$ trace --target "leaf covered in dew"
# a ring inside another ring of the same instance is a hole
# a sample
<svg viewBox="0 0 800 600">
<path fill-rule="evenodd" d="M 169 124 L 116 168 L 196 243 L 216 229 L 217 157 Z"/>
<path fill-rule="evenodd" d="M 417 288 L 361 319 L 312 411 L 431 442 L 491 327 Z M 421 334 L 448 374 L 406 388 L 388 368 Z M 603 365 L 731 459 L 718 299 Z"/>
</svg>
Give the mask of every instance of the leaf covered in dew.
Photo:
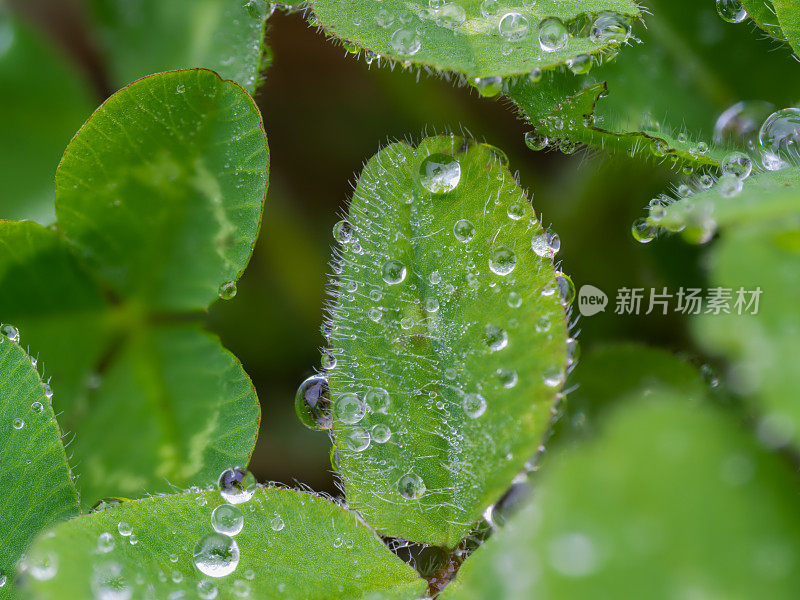
<svg viewBox="0 0 800 600">
<path fill-rule="evenodd" d="M 326 600 L 333 597 L 357 600 L 412 600 L 422 596 L 428 584 L 412 568 L 391 552 L 358 517 L 325 498 L 294 490 L 271 488 L 248 489 L 244 498 L 223 497 L 218 490 L 157 497 L 127 502 L 68 522 L 39 538 L 30 552 L 29 563 L 49 556 L 59 567 L 47 578 L 29 577 L 28 588 L 40 600 L 83 600 L 87 598 L 191 598 L 229 600 L 238 598 Z"/>
<path fill-rule="evenodd" d="M 265 0 L 171 0 L 167 2 L 156 0 L 92 0 L 91 4 L 102 42 L 107 53 L 114 84 L 121 86 L 153 73 L 178 69 L 201 67 L 215 71 L 223 78 L 235 81 L 251 93 L 255 92 L 261 74 L 269 62 L 269 50 L 264 42 L 266 23 L 273 10 L 273 5 Z"/>
<path fill-rule="evenodd" d="M 341 2 L 337 0 L 312 0 L 309 4 L 314 13 L 314 20 L 326 33 L 369 54 L 438 71 L 451 72 L 464 76 L 483 93 L 496 94 L 499 90 L 491 92 L 501 78 L 527 74 L 536 69 L 554 68 L 578 57 L 589 57 L 625 42 L 630 34 L 632 20 L 640 16 L 640 8 L 630 0 L 592 0 L 588 2 L 553 0 L 508 4 L 498 0 L 414 0 L 410 2 L 391 0 L 380 2 Z"/>
<path fill-rule="evenodd" d="M 558 456 L 541 471 L 532 503 L 515 516 L 463 564 L 456 578 L 439 597 L 443 600 L 528 600 L 535 597 L 580 600 L 587 598 L 752 598 L 764 596 L 781 600 L 794 598 L 800 579 L 795 565 L 800 555 L 800 519 L 795 508 L 798 488 L 794 470 L 780 457 L 762 447 L 742 425 L 720 409 L 661 390 L 644 398 L 639 394 L 613 415 L 594 439 Z"/>
<path fill-rule="evenodd" d="M 27 354 L 20 345 L 20 332 L 12 324 L 0 325 L 0 448 L 0 497 L 2 504 L 0 515 L 0 599 L 13 598 L 15 584 L 13 580 L 17 562 L 26 552 L 29 542 L 42 530 L 79 513 L 78 497 L 62 441 L 62 435 L 50 402 L 52 392 L 48 384 L 41 379 L 36 360 Z M 45 570 L 49 565 L 36 565 Z"/>
<path fill-rule="evenodd" d="M 380 533 L 451 548 L 461 540 L 488 506 L 498 499 L 536 453 L 546 431 L 570 360 L 565 307 L 575 293 L 570 280 L 556 271 L 552 259 L 559 246 L 558 237 L 545 231 L 498 149 L 451 135 L 425 139 L 417 148 L 404 143 L 391 144 L 371 159 L 362 173 L 346 219 L 334 232 L 341 245 L 337 252 L 335 294 L 328 325 L 331 356 L 337 361 L 328 374 L 336 466 L 349 501 Z"/>
</svg>

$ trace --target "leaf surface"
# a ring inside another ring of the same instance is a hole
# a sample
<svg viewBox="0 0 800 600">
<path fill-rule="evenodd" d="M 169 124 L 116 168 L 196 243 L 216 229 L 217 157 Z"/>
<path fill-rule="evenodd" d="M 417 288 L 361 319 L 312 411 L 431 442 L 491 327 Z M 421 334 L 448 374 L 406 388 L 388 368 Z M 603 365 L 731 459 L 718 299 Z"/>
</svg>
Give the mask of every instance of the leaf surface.
<svg viewBox="0 0 800 600">
<path fill-rule="evenodd" d="M 800 55 L 800 8 L 796 2 L 787 0 L 772 0 L 773 7 L 785 39 L 789 42 L 796 55 Z"/>
<path fill-rule="evenodd" d="M 110 64 L 114 81 L 120 87 L 142 77 L 162 71 L 200 67 L 216 71 L 224 78 L 236 81 L 250 93 L 254 93 L 265 64 L 266 47 L 264 41 L 266 22 L 271 14 L 271 4 L 263 0 L 173 0 L 166 2 L 155 0 L 92 0 L 93 7 Z"/>
<path fill-rule="evenodd" d="M 336 598 L 352 600 L 412 600 L 423 595 L 427 583 L 388 549 L 377 536 L 352 513 L 323 498 L 293 490 L 268 488 L 257 490 L 250 501 L 237 505 L 244 517 L 243 529 L 234 538 L 240 555 L 235 571 L 223 577 L 205 577 L 194 564 L 195 547 L 203 537 L 212 533 L 212 510 L 224 503 L 218 491 L 159 497 L 131 502 L 77 519 L 56 528 L 53 536 L 40 537 L 32 552 L 33 558 L 54 556 L 59 564 L 58 573 L 49 580 L 29 580 L 34 597 L 44 600 L 80 600 L 98 596 L 103 591 L 130 598 L 148 594 L 162 599 L 180 593 L 190 597 L 207 597 L 215 588 L 219 600 L 249 597 L 264 599 L 303 598 L 309 600 Z M 111 535 L 110 551 L 98 551 L 101 535 Z"/>
<path fill-rule="evenodd" d="M 551 254 L 542 257 L 533 252 L 531 243 L 545 232 L 496 148 L 453 137 L 428 138 L 415 148 L 401 142 L 387 147 L 369 161 L 361 176 L 348 215 L 353 238 L 339 251 L 341 274 L 335 283 L 336 301 L 331 312 L 330 343 L 338 364 L 329 372 L 337 468 L 343 480 L 349 503 L 383 534 L 444 546 L 456 546 L 488 505 L 497 499 L 536 451 L 549 422 L 567 363 L 567 328 Z M 460 170 L 460 180 L 451 191 L 435 196 L 424 185 L 431 162 L 442 161 Z M 381 389 L 389 393 L 388 407 L 374 399 Z M 362 401 L 370 407 L 363 415 L 357 410 Z"/>
<path fill-rule="evenodd" d="M 14 593 L 13 576 L 17 562 L 26 551 L 29 543 L 39 531 L 78 513 L 78 497 L 61 438 L 61 432 L 46 393 L 46 387 L 30 357 L 13 338 L 18 337 L 12 333 L 11 337 L 0 334 L 0 457 L 0 579 L 4 583 L 0 588 L 0 598 L 10 598 Z"/>
<path fill-rule="evenodd" d="M 416 65 L 441 71 L 459 73 L 470 79 L 526 75 L 536 68 L 553 68 L 580 54 L 595 54 L 612 45 L 606 41 L 592 41 L 586 32 L 571 38 L 562 48 L 547 52 L 539 43 L 540 24 L 547 19 L 558 18 L 564 25 L 587 13 L 593 16 L 608 11 L 630 18 L 639 17 L 639 8 L 631 0 L 594 0 L 590 2 L 546 0 L 508 5 L 478 0 L 461 0 L 457 2 L 440 2 L 438 8 L 432 8 L 426 0 L 370 2 L 340 2 L 336 0 L 313 0 L 309 2 L 317 21 L 328 34 L 362 49 L 399 62 L 409 61 Z M 506 18 L 508 14 L 519 15 L 513 22 Z"/>
<path fill-rule="evenodd" d="M 793 598 L 800 580 L 795 564 L 800 554 L 800 520 L 795 509 L 798 488 L 795 472 L 776 455 L 765 450 L 738 424 L 720 411 L 658 392 L 650 400 L 620 412 L 608 422 L 603 436 L 561 456 L 542 476 L 533 503 L 465 561 L 455 582 L 440 597 L 444 600 L 559 598 L 565 600 L 599 597 L 670 599 L 684 597 L 748 597 Z"/>
<path fill-rule="evenodd" d="M 221 80 L 214 72 L 200 69 L 165 73 L 140 80 L 121 90 L 100 107 L 68 146 L 56 177 L 56 210 L 60 228 L 89 266 L 121 296 L 156 310 L 204 310 L 217 296 L 221 285 L 239 278 L 250 257 L 259 228 L 267 182 L 269 154 L 260 113 L 247 93 L 233 82 Z"/>
</svg>

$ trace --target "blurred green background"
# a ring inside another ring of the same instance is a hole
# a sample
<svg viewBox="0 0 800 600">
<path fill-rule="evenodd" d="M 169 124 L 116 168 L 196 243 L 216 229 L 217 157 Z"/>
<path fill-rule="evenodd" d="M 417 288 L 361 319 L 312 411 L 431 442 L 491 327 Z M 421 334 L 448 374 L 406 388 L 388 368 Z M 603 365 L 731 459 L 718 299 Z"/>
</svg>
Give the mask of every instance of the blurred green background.
<svg viewBox="0 0 800 600">
<path fill-rule="evenodd" d="M 263 114 L 272 157 L 270 184 L 260 240 L 234 300 L 218 302 L 210 312 L 209 326 L 241 360 L 256 386 L 263 410 L 262 431 L 251 466 L 260 481 L 303 482 L 318 490 L 335 491 L 326 436 L 305 429 L 294 415 L 293 399 L 297 384 L 319 367 L 323 307 L 333 224 L 341 217 L 359 167 L 389 139 L 417 140 L 428 132 L 463 131 L 505 150 L 523 186 L 529 189 L 535 209 L 562 239 L 562 269 L 573 277 L 577 287 L 589 283 L 606 291 L 612 301 L 606 313 L 577 321 L 583 353 L 610 341 L 631 340 L 686 354 L 699 364 L 708 362 L 692 344 L 685 319 L 677 315 L 614 316 L 613 299 L 619 287 L 671 288 L 704 286 L 703 248 L 687 245 L 679 237 L 661 238 L 645 246 L 630 237 L 631 221 L 643 215 L 644 205 L 680 178 L 673 168 L 629 157 L 609 157 L 593 150 L 566 157 L 556 152 L 530 152 L 522 140 L 527 127 L 502 100 L 481 99 L 473 90 L 422 74 L 367 65 L 310 28 L 300 15 L 277 12 L 270 19 L 267 38 L 275 58 L 256 97 Z M 766 100 L 781 106 L 800 97 L 800 78 L 785 78 L 799 68 L 787 51 L 753 31 L 753 25 L 727 25 L 716 16 L 712 1 L 665 0 L 646 2 L 656 16 L 647 19 L 650 43 L 627 49 L 608 73 L 613 77 L 608 109 L 622 122 L 635 122 L 647 112 L 710 141 L 716 116 L 737 100 Z M 86 7 L 78 0 L 17 0 L 10 5 L 83 75 L 91 105 L 98 105 L 112 91 L 107 66 Z M 0 90 L 0 128 L 10 127 L 11 113 L 3 109 L 10 88 Z M 16 153 L 11 139 L 0 148 L 0 163 Z M 0 209 L 11 203 L 11 183 L 0 197 Z M 59 97 L 41 97 L 44 106 L 59 103 Z M 26 85 L 36 83 L 36 73 L 29 73 Z M 67 131 L 74 132 L 86 114 Z M 63 133 L 62 150 L 71 134 Z M 669 40 L 666 51 L 659 41 Z"/>
</svg>

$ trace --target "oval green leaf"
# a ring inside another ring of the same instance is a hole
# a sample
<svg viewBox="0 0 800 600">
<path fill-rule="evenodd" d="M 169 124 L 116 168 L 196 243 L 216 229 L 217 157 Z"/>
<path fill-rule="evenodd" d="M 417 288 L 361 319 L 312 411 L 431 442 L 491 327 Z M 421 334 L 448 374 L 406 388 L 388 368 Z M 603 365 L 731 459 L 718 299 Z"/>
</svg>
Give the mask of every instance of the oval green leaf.
<svg viewBox="0 0 800 600">
<path fill-rule="evenodd" d="M 233 537 L 240 555 L 233 572 L 222 577 L 209 577 L 196 568 L 194 557 L 197 543 L 212 532 L 212 511 L 224 502 L 218 491 L 168 496 L 126 502 L 116 507 L 77 519 L 56 528 L 52 535 L 41 536 L 31 552 L 30 561 L 53 558 L 60 566 L 50 579 L 29 578 L 29 588 L 39 600 L 80 600 L 102 596 L 102 591 L 115 592 L 113 598 L 166 597 L 213 598 L 228 600 L 240 598 L 326 600 L 333 597 L 354 600 L 412 600 L 422 596 L 428 584 L 388 549 L 376 535 L 353 514 L 324 498 L 293 490 L 269 488 L 257 490 L 250 501 L 236 505 L 245 519 L 241 531 Z"/>
<path fill-rule="evenodd" d="M 531 247 L 545 233 L 498 149 L 452 136 L 425 139 L 416 149 L 401 142 L 388 146 L 370 160 L 361 175 L 348 215 L 352 238 L 337 253 L 336 300 L 330 314 L 330 343 L 338 364 L 329 372 L 336 462 L 350 504 L 383 534 L 449 547 L 456 546 L 490 503 L 498 499 L 535 453 L 549 422 L 567 364 L 567 328 L 551 252 L 541 257 Z M 450 192 L 434 195 L 423 184 L 433 187 Z M 373 395 L 386 389 L 388 404 Z"/>
<path fill-rule="evenodd" d="M 123 298 L 160 310 L 197 310 L 206 308 L 217 296 L 221 285 L 237 279 L 248 262 L 259 228 L 268 177 L 269 153 L 260 114 L 251 97 L 235 82 L 221 80 L 214 72 L 201 69 L 165 73 L 141 79 L 114 95 L 95 112 L 67 148 L 56 177 L 56 210 L 60 228 L 86 263 Z"/>
</svg>

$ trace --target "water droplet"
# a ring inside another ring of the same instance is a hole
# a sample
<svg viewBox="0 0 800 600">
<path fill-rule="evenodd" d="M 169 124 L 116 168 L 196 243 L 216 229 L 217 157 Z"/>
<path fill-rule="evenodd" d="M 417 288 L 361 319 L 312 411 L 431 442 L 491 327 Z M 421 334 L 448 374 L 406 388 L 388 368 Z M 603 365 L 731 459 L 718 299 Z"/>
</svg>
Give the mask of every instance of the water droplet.
<svg viewBox="0 0 800 600">
<path fill-rule="evenodd" d="M 238 565 L 240 554 L 238 544 L 229 536 L 215 532 L 208 534 L 201 538 L 195 547 L 193 555 L 194 564 L 200 572 L 207 576 L 217 578 L 226 576 L 234 572 Z"/>
<path fill-rule="evenodd" d="M 230 536 L 235 536 L 243 529 L 244 521 L 244 516 L 242 512 L 238 507 L 228 504 L 222 504 L 214 509 L 212 513 L 211 522 L 212 526 L 216 532 Z"/>
<path fill-rule="evenodd" d="M 382 28 L 390 27 L 394 22 L 395 18 L 394 14 L 390 11 L 384 8 L 377 10 L 374 18 L 377 25 Z"/>
<path fill-rule="evenodd" d="M 480 9 L 482 16 L 487 19 L 494 16 L 499 13 L 500 4 L 499 0 L 484 0 L 481 4 Z"/>
<path fill-rule="evenodd" d="M 515 387 L 518 381 L 518 375 L 516 371 L 512 369 L 503 369 L 501 368 L 496 371 L 497 376 L 504 388 L 509 389 Z"/>
<path fill-rule="evenodd" d="M 473 85 L 480 95 L 487 98 L 496 97 L 503 89 L 503 81 L 501 77 L 497 76 L 496 77 L 476 78 L 473 81 Z"/>
<path fill-rule="evenodd" d="M 327 377 L 320 375 L 313 375 L 305 380 L 298 388 L 295 399 L 295 411 L 301 422 L 308 428 L 318 430 L 326 430 L 331 428 L 332 424 L 328 383 Z"/>
<path fill-rule="evenodd" d="M 544 232 L 533 237 L 531 241 L 531 249 L 539 256 L 545 258 L 551 258 L 560 250 L 561 244 L 560 237 L 554 233 Z"/>
<path fill-rule="evenodd" d="M 536 332 L 543 333 L 549 331 L 551 324 L 550 318 L 547 314 L 540 317 L 535 325 Z"/>
<path fill-rule="evenodd" d="M 722 164 L 722 172 L 725 174 L 730 174 L 735 176 L 739 179 L 743 180 L 750 176 L 753 168 L 753 164 L 752 161 L 748 155 L 742 152 L 732 152 L 725 157 Z"/>
<path fill-rule="evenodd" d="M 365 395 L 365 402 L 372 413 L 386 413 L 390 403 L 390 396 L 387 390 L 377 387 L 368 390 Z"/>
<path fill-rule="evenodd" d="M 591 55 L 585 54 L 580 54 L 568 60 L 566 64 L 569 69 L 576 75 L 582 75 L 590 72 L 593 65 L 593 59 Z"/>
<path fill-rule="evenodd" d="M 110 532 L 104 532 L 99 535 L 98 540 L 97 547 L 97 551 L 101 553 L 109 553 L 114 549 L 116 545 L 116 541 L 113 536 Z"/>
<path fill-rule="evenodd" d="M 356 424 L 362 420 L 366 413 L 366 406 L 355 393 L 346 393 L 341 396 L 336 403 L 336 415 L 339 421 L 348 424 Z"/>
<path fill-rule="evenodd" d="M 347 221 L 343 220 L 336 223 L 333 228 L 333 236 L 336 241 L 342 244 L 348 244 L 352 239 L 352 227 Z"/>
<path fill-rule="evenodd" d="M 743 21 L 747 18 L 747 13 L 742 5 L 741 0 L 716 0 L 716 6 L 719 16 L 725 21 L 731 23 L 739 23 Z"/>
<path fill-rule="evenodd" d="M 570 277 L 559 271 L 556 275 L 556 281 L 562 304 L 567 305 L 571 305 L 575 297 L 575 287 Z"/>
<path fill-rule="evenodd" d="M 285 523 L 281 516 L 277 515 L 271 521 L 270 525 L 272 530 L 277 532 L 283 530 L 285 526 Z"/>
<path fill-rule="evenodd" d="M 562 368 L 556 367 L 552 367 L 547 369 L 543 377 L 544 384 L 548 387 L 554 388 L 560 386 L 563 382 L 565 378 L 565 374 Z"/>
<path fill-rule="evenodd" d="M 515 270 L 517 260 L 515 253 L 510 249 L 506 247 L 499 247 L 494 250 L 489 260 L 489 266 L 492 272 L 501 276 L 506 276 Z"/>
<path fill-rule="evenodd" d="M 643 244 L 650 243 L 657 235 L 659 229 L 655 226 L 650 224 L 648 220 L 643 218 L 637 220 L 632 224 L 631 233 L 635 240 Z"/>
<path fill-rule="evenodd" d="M 41 414 L 43 412 L 44 408 L 43 404 L 40 402 L 36 401 L 31 404 L 31 411 L 37 414 Z"/>
<path fill-rule="evenodd" d="M 422 45 L 420 37 L 414 29 L 401 28 L 394 32 L 391 39 L 391 46 L 396 52 L 402 56 L 409 57 L 414 55 L 420 50 Z"/>
<path fill-rule="evenodd" d="M 381 274 L 383 281 L 390 285 L 395 285 L 400 283 L 405 280 L 407 274 L 407 270 L 404 264 L 398 260 L 394 259 L 388 259 L 383 265 L 381 272 Z"/>
<path fill-rule="evenodd" d="M 758 133 L 762 125 L 770 115 L 777 109 L 773 104 L 763 101 L 743 101 L 735 104 L 724 111 L 716 121 L 714 129 L 714 141 L 720 145 L 728 145 L 732 144 L 753 147 L 758 141 Z"/>
<path fill-rule="evenodd" d="M 524 217 L 525 215 L 526 202 L 521 199 L 517 199 L 508 205 L 507 213 L 509 217 L 514 220 L 518 220 Z"/>
<path fill-rule="evenodd" d="M 398 485 L 399 492 L 402 497 L 408 500 L 415 500 L 420 498 L 425 492 L 427 488 L 422 478 L 415 474 L 409 473 L 400 478 Z"/>
<path fill-rule="evenodd" d="M 122 521 L 118 523 L 118 531 L 123 537 L 127 537 L 132 534 L 132 530 L 131 525 L 126 522 Z"/>
<path fill-rule="evenodd" d="M 198 582 L 197 587 L 198 596 L 203 600 L 215 600 L 218 595 L 218 589 L 216 585 L 211 581 L 207 579 L 203 579 Z"/>
<path fill-rule="evenodd" d="M 218 482 L 220 493 L 224 500 L 231 504 L 240 504 L 249 501 L 253 496 L 257 487 L 256 481 L 252 474 L 240 467 L 235 467 L 226 470 L 221 473 Z"/>
<path fill-rule="evenodd" d="M 120 498 L 108 497 L 100 500 L 93 505 L 90 510 L 90 513 L 99 512 L 110 509 L 121 505 L 125 500 Z"/>
<path fill-rule="evenodd" d="M 781 169 L 787 165 L 786 160 L 791 160 L 796 163 L 800 157 L 798 157 L 798 145 L 800 145 L 800 108 L 786 108 L 773 113 L 764 123 L 759 133 L 759 142 L 763 149 L 774 158 L 765 167 L 771 170 L 779 170 L 773 167 L 779 164 Z"/>
<path fill-rule="evenodd" d="M 4 336 L 13 342 L 20 342 L 20 334 L 19 330 L 15 327 L 11 325 L 4 325 L 0 330 Z"/>
<path fill-rule="evenodd" d="M 133 595 L 133 589 L 122 573 L 122 566 L 115 562 L 106 562 L 95 566 L 91 581 L 91 586 L 95 600 L 129 600 Z"/>
<path fill-rule="evenodd" d="M 335 356 L 330 352 L 323 352 L 321 359 L 321 365 L 323 369 L 327 370 L 331 370 L 335 368 L 337 364 L 337 360 Z"/>
<path fill-rule="evenodd" d="M 507 301 L 508 306 L 512 308 L 517 308 L 521 306 L 522 302 L 522 298 L 520 294 L 513 291 L 509 293 Z"/>
<path fill-rule="evenodd" d="M 360 427 L 356 427 L 345 431 L 344 434 L 344 441 L 346 446 L 351 450 L 355 452 L 361 452 L 365 450 L 370 446 L 371 440 L 370 433 L 365 429 Z"/>
<path fill-rule="evenodd" d="M 465 394 L 462 404 L 462 407 L 466 415 L 474 419 L 479 417 L 484 414 L 487 406 L 486 400 L 481 394 L 475 393 Z"/>
<path fill-rule="evenodd" d="M 446 3 L 438 9 L 436 22 L 439 26 L 454 30 L 461 26 L 466 20 L 466 11 L 462 6 L 456 3 Z"/>
<path fill-rule="evenodd" d="M 554 17 L 544 19 L 540 25 L 539 34 L 538 38 L 541 49 L 546 52 L 555 52 L 566 47 L 569 39 L 569 34 L 567 28 L 561 20 Z"/>
<path fill-rule="evenodd" d="M 491 324 L 487 324 L 484 329 L 484 339 L 487 346 L 494 352 L 504 349 L 508 344 L 508 336 L 505 330 L 497 326 Z"/>
<path fill-rule="evenodd" d="M 391 431 L 389 427 L 384 424 L 377 424 L 372 427 L 371 436 L 372 440 L 378 443 L 386 443 L 391 437 Z"/>
<path fill-rule="evenodd" d="M 59 561 L 57 555 L 48 551 L 37 552 L 28 558 L 25 562 L 25 566 L 29 574 L 35 579 L 39 581 L 44 581 L 52 579 L 58 572 Z"/>
<path fill-rule="evenodd" d="M 475 228 L 472 222 L 466 219 L 461 219 L 455 223 L 453 230 L 455 238 L 462 243 L 467 243 L 472 240 L 475 234 Z"/>
<path fill-rule="evenodd" d="M 435 153 L 425 158 L 420 165 L 419 173 L 421 185 L 431 193 L 437 195 L 450 192 L 458 186 L 461 176 L 461 166 L 458 160 L 454 157 L 439 153 Z"/>
<path fill-rule="evenodd" d="M 524 139 L 525 143 L 528 148 L 534 151 L 539 151 L 545 149 L 548 145 L 549 141 L 547 136 L 541 135 L 534 131 L 525 132 Z"/>
<path fill-rule="evenodd" d="M 718 190 L 723 197 L 729 198 L 737 195 L 743 190 L 743 181 L 733 174 L 727 173 L 720 177 L 717 183 Z"/>
<path fill-rule="evenodd" d="M 430 297 L 425 300 L 425 310 L 430 313 L 434 313 L 438 311 L 440 307 L 439 301 L 436 298 Z"/>
<path fill-rule="evenodd" d="M 516 12 L 509 12 L 502 17 L 498 25 L 498 29 L 501 36 L 508 41 L 517 41 L 522 40 L 528 35 L 529 29 L 529 23 L 527 18 L 520 13 Z"/>
<path fill-rule="evenodd" d="M 237 293 L 237 285 L 235 281 L 230 281 L 219 286 L 218 295 L 222 300 L 229 300 L 235 297 Z"/>
<path fill-rule="evenodd" d="M 590 40 L 596 43 L 605 44 L 621 44 L 626 42 L 629 38 L 632 32 L 632 28 L 629 20 L 623 16 L 619 14 L 611 12 L 604 12 L 598 16 L 591 27 L 590 36 Z"/>
</svg>

